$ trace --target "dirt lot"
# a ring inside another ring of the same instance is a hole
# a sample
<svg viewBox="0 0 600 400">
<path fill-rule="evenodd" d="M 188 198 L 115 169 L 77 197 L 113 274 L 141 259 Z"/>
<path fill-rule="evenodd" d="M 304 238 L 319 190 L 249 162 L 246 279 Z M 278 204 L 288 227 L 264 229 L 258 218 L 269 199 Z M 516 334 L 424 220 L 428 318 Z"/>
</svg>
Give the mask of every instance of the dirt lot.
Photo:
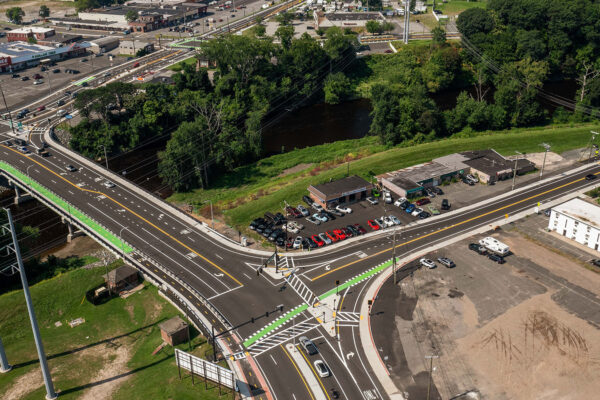
<svg viewBox="0 0 600 400">
<path fill-rule="evenodd" d="M 543 240 L 523 234 L 525 225 L 543 226 L 545 217 L 538 216 L 526 219 L 498 234 L 498 238 L 511 246 L 512 254 L 502 266 L 467 249 L 468 240 L 432 253 L 429 258 L 448 256 L 458 264 L 456 268 L 421 269 L 402 281 L 399 290 L 388 282 L 383 287 L 374 306 L 372 323 L 374 340 L 396 384 L 408 393 L 409 399 L 424 398 L 427 389 L 429 361 L 424 357 L 435 354 L 433 376 L 435 387 L 431 398 L 449 398 L 472 391 L 487 399 L 577 399 L 594 398 L 600 387 L 600 275 L 585 268 L 580 259 L 572 255 L 582 251 L 573 246 L 570 253 L 550 251 Z M 391 328 L 397 331 L 394 342 L 388 339 Z M 394 312 L 395 322 L 388 317 Z"/>
</svg>

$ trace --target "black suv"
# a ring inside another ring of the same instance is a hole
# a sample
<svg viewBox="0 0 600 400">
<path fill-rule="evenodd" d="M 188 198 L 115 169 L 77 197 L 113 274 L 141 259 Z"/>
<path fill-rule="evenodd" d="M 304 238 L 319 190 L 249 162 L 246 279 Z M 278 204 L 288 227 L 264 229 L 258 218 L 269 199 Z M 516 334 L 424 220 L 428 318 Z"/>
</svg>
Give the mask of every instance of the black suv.
<svg viewBox="0 0 600 400">
<path fill-rule="evenodd" d="M 309 207 L 312 206 L 313 202 L 313 200 L 309 197 L 305 195 L 303 196 L 303 200 Z"/>
<path fill-rule="evenodd" d="M 444 210 L 449 210 L 450 208 L 451 207 L 449 202 L 448 199 L 443 199 L 441 205 L 441 209 Z"/>
<path fill-rule="evenodd" d="M 483 255 L 487 254 L 487 250 L 482 246 L 476 243 L 470 243 L 469 245 L 469 249 Z"/>
</svg>

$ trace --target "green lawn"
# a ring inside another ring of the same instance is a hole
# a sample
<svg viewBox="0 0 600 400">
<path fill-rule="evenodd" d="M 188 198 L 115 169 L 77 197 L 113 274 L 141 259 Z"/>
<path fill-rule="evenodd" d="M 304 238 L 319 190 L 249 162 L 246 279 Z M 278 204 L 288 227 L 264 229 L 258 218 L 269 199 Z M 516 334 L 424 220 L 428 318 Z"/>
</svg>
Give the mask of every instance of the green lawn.
<svg viewBox="0 0 600 400">
<path fill-rule="evenodd" d="M 486 0 L 471 1 L 455 0 L 450 0 L 446 3 L 442 3 L 441 1 L 436 1 L 436 8 L 442 11 L 446 15 L 453 16 L 451 15 L 456 15 L 467 9 L 472 8 L 484 8 L 488 5 Z"/>
<path fill-rule="evenodd" d="M 207 200 L 212 200 L 216 211 L 220 209 L 227 222 L 235 227 L 244 229 L 251 220 L 267 211 L 280 211 L 284 199 L 291 204 L 299 204 L 309 185 L 322 183 L 345 176 L 347 167 L 346 161 L 351 159 L 350 172 L 369 180 L 373 175 L 429 161 L 437 157 L 460 151 L 493 148 L 503 154 L 510 155 L 516 150 L 523 152 L 538 152 L 542 150 L 539 143 L 546 142 L 552 145 L 552 150 L 559 153 L 574 148 L 584 147 L 590 139 L 589 130 L 598 129 L 598 125 L 583 125 L 576 127 L 550 127 L 531 129 L 517 129 L 499 132 L 486 132 L 463 138 L 451 138 L 429 143 L 408 147 L 398 147 L 386 150 L 374 137 L 344 141 L 298 150 L 264 159 L 255 164 L 238 168 L 235 172 L 220 178 L 210 190 L 175 194 L 169 200 L 175 203 L 189 203 L 198 205 Z M 285 176 L 279 176 L 283 170 L 300 164 L 310 164 L 301 170 Z M 206 216 L 206 205 L 201 211 Z"/>
<path fill-rule="evenodd" d="M 158 327 L 161 322 L 180 313 L 159 295 L 155 287 L 145 283 L 143 290 L 125 299 L 115 298 L 102 305 L 94 306 L 84 298 L 85 292 L 101 283 L 104 267 L 88 270 L 80 269 L 66 273 L 32 286 L 31 292 L 55 386 L 62 399 L 77 399 L 89 390 L 105 390 L 106 384 L 99 386 L 97 382 L 106 382 L 120 375 L 124 381 L 115 384 L 114 391 L 108 398 L 115 399 L 218 399 L 218 390 L 213 386 L 206 392 L 202 384 L 192 386 L 190 377 L 179 381 L 172 348 L 167 346 L 153 357 L 152 352 L 162 341 Z M 9 361 L 15 367 L 10 373 L 0 374 L 0 398 L 4 398 L 19 377 L 40 371 L 22 290 L 0 295 L 0 333 Z M 31 388 L 20 399 L 43 399 L 45 392 L 41 380 L 35 375 L 20 384 Z M 192 339 L 193 353 L 202 357 L 211 351 L 204 338 L 198 335 Z M 108 371 L 101 375 L 102 368 L 110 368 L 118 353 L 128 350 L 129 356 L 124 358 L 126 365 L 122 371 Z M 71 328 L 66 322 L 79 317 L 86 319 L 84 324 Z M 189 350 L 186 344 L 178 346 L 185 351 Z M 56 328 L 55 321 L 62 321 L 62 326 Z"/>
<path fill-rule="evenodd" d="M 174 64 L 168 67 L 168 69 L 172 70 L 177 72 L 182 70 L 184 64 L 195 65 L 197 61 L 195 57 L 191 57 Z"/>
</svg>

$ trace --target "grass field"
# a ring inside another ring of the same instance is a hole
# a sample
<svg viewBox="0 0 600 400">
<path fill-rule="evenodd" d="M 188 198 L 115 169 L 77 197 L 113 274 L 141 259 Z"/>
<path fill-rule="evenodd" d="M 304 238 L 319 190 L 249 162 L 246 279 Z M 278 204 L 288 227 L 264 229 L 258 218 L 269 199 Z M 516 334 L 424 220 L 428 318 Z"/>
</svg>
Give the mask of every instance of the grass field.
<svg viewBox="0 0 600 400">
<path fill-rule="evenodd" d="M 409 147 L 398 147 L 386 150 L 375 137 L 344 141 L 307 148 L 263 159 L 255 164 L 239 168 L 234 172 L 223 177 L 213 184 L 213 189 L 173 195 L 169 200 L 175 203 L 199 205 L 208 200 L 212 200 L 218 219 L 220 211 L 227 222 L 237 228 L 245 228 L 250 221 L 268 211 L 280 211 L 284 200 L 292 204 L 299 204 L 309 185 L 322 183 L 345 176 L 350 160 L 350 174 L 356 174 L 368 180 L 374 175 L 429 161 L 434 158 L 460 151 L 478 149 L 493 148 L 503 154 L 510 155 L 516 150 L 524 153 L 542 151 L 540 143 L 545 142 L 552 145 L 552 151 L 559 152 L 585 146 L 590 138 L 589 130 L 597 129 L 599 125 L 584 125 L 576 127 L 551 127 L 531 129 L 515 129 L 510 131 L 481 133 L 465 138 L 451 138 Z M 295 166 L 300 166 L 287 175 L 281 173 Z M 206 216 L 207 209 L 205 205 L 201 212 Z"/>
<path fill-rule="evenodd" d="M 126 399 L 218 399 L 218 390 L 212 385 L 207 392 L 202 384 L 193 386 L 189 378 L 179 381 L 177 368 L 174 361 L 172 348 L 168 346 L 153 356 L 152 352 L 162 341 L 157 324 L 180 313 L 159 295 L 156 288 L 148 284 L 140 291 L 125 299 L 116 298 L 96 307 L 84 299 L 85 292 L 101 283 L 104 268 L 89 269 L 78 269 L 32 286 L 31 291 L 53 380 L 61 399 L 93 399 L 97 398 Z M 9 361 L 15 367 L 8 373 L 0 375 L 0 399 L 43 399 L 45 394 L 24 299 L 23 292 L 19 290 L 0 296 L 0 333 Z M 195 336 L 192 341 L 193 353 L 202 357 L 212 349 L 203 337 Z M 71 329 L 66 322 L 81 316 L 86 322 Z M 189 350 L 186 344 L 178 346 L 185 351 Z M 63 325 L 56 328 L 55 321 L 60 321 Z"/>
<path fill-rule="evenodd" d="M 193 57 L 181 61 L 170 66 L 167 68 L 169 69 L 177 72 L 182 70 L 184 64 L 195 65 L 196 63 L 196 59 L 197 58 Z"/>
<path fill-rule="evenodd" d="M 436 8 L 442 11 L 443 14 L 450 16 L 456 15 L 467 9 L 472 8 L 484 8 L 488 5 L 486 0 L 471 1 L 455 0 L 450 0 L 446 3 L 442 3 L 441 1 L 436 1 Z"/>
</svg>

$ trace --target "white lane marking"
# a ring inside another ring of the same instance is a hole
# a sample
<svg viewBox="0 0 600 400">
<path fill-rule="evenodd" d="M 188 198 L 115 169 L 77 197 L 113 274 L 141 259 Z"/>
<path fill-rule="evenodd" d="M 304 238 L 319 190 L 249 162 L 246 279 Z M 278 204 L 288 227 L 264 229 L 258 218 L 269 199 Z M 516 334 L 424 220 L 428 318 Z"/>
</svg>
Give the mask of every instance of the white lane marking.
<svg viewBox="0 0 600 400">
<path fill-rule="evenodd" d="M 245 276 L 250 280 L 252 280 L 252 278 L 248 275 L 245 273 L 242 274 Z"/>
<path fill-rule="evenodd" d="M 272 354 L 270 354 L 270 356 L 274 364 L 277 365 L 277 363 Z"/>
<path fill-rule="evenodd" d="M 210 300 L 211 300 L 215 298 L 219 297 L 232 291 L 242 288 L 244 286 L 238 286 L 223 292 L 222 292 L 216 295 L 209 298 L 207 299 Z"/>
<path fill-rule="evenodd" d="M 223 257 L 218 254 L 215 253 L 215 256 L 221 259 L 222 261 L 223 259 Z"/>
</svg>

